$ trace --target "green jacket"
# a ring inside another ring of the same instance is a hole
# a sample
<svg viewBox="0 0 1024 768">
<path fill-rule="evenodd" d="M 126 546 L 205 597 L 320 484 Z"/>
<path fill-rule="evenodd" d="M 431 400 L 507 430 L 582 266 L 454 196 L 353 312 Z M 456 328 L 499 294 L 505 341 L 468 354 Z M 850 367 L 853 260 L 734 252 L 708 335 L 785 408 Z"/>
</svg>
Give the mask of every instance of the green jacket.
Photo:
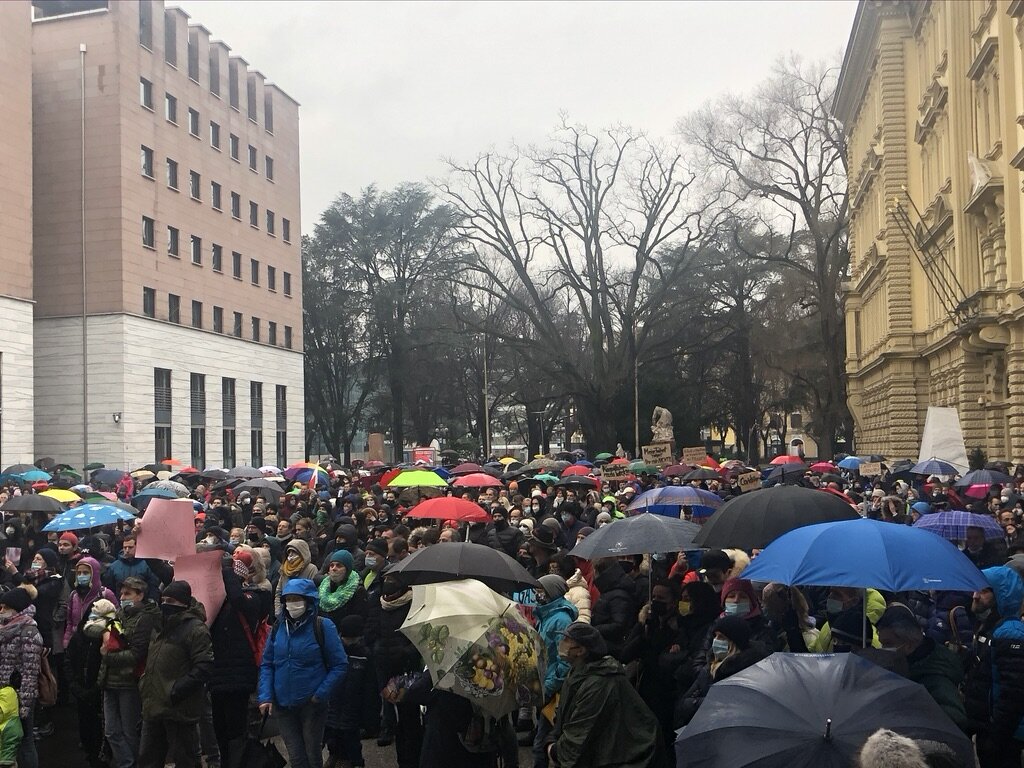
<svg viewBox="0 0 1024 768">
<path fill-rule="evenodd" d="M 24 735 L 19 714 L 19 699 L 16 691 L 5 683 L 3 688 L 0 688 L 0 764 L 8 765 L 14 765 L 17 761 L 19 747 Z M 29 738 L 33 738 L 30 733 Z"/>
<path fill-rule="evenodd" d="M 204 614 L 193 597 L 191 608 L 165 621 L 163 627 L 151 640 L 145 671 L 139 682 L 144 720 L 163 719 L 185 722 L 198 722 L 204 702 L 204 683 L 208 679 L 213 666 L 212 638 L 202 618 Z"/>
<path fill-rule="evenodd" d="M 138 687 L 138 679 L 136 672 L 146 661 L 150 642 L 154 631 L 158 631 L 162 622 L 162 617 L 159 609 L 153 601 L 147 600 L 129 610 L 119 609 L 116 615 L 115 623 L 122 637 L 123 650 L 110 652 L 103 656 L 97 684 L 103 689 L 129 689 Z"/>
<path fill-rule="evenodd" d="M 560 768 L 652 768 L 657 765 L 661 739 L 657 719 L 626 678 L 623 666 L 612 657 L 606 656 L 572 670 L 562 686 L 556 717 L 557 733 L 554 751 Z"/>
<path fill-rule="evenodd" d="M 922 645 L 908 657 L 909 679 L 922 685 L 950 718 L 962 730 L 966 731 L 968 722 L 963 701 L 958 690 L 965 674 L 958 656 L 952 651 L 927 636 Z"/>
</svg>

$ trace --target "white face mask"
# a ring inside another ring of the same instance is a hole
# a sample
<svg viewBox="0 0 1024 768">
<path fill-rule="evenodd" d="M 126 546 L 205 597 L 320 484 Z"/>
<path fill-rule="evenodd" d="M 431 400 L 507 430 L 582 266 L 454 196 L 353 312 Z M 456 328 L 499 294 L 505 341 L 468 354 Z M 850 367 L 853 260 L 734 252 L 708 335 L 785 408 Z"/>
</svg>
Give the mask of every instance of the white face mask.
<svg viewBox="0 0 1024 768">
<path fill-rule="evenodd" d="M 286 603 L 285 607 L 290 617 L 296 619 L 302 616 L 306 611 L 306 607 L 304 601 L 302 602 L 291 601 Z"/>
<path fill-rule="evenodd" d="M 364 561 L 366 566 L 370 568 L 375 567 L 377 563 L 377 558 L 374 556 L 366 556 Z"/>
<path fill-rule="evenodd" d="M 218 543 L 218 539 L 215 535 L 211 535 L 206 537 L 206 543 L 209 545 L 214 545 Z"/>
</svg>

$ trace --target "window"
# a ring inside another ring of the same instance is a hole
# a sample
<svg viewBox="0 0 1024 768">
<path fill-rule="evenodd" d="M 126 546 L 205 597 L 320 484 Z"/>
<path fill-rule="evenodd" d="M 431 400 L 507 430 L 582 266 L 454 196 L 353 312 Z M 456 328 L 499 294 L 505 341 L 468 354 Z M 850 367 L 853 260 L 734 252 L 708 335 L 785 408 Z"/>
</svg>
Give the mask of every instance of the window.
<svg viewBox="0 0 1024 768">
<path fill-rule="evenodd" d="M 166 458 L 172 454 L 171 441 L 171 428 L 168 426 L 155 426 L 155 461 L 159 461 L 162 458 Z"/>
<path fill-rule="evenodd" d="M 189 28 L 188 33 L 188 43 L 187 47 L 188 65 L 188 75 L 191 80 L 198 82 L 199 78 L 199 38 L 198 30 Z"/>
<path fill-rule="evenodd" d="M 168 158 L 166 159 L 167 166 L 167 186 L 172 189 L 177 190 L 178 188 L 178 163 L 172 159 Z"/>
<path fill-rule="evenodd" d="M 224 428 L 222 432 L 223 463 L 225 467 L 232 467 L 236 465 L 236 434 L 234 429 Z"/>
<path fill-rule="evenodd" d="M 283 292 L 285 296 L 292 296 L 291 285 L 291 274 L 288 272 L 283 272 Z"/>
<path fill-rule="evenodd" d="M 250 420 L 253 428 L 262 428 L 263 418 L 262 383 L 253 380 L 250 384 Z"/>
<path fill-rule="evenodd" d="M 180 257 L 179 248 L 179 230 L 171 226 L 167 226 L 168 245 L 167 252 L 169 256 Z"/>
<path fill-rule="evenodd" d="M 152 149 L 142 145 L 141 148 L 141 171 L 143 175 L 151 179 L 154 177 L 154 158 Z"/>
<path fill-rule="evenodd" d="M 210 123 L 210 142 L 212 147 L 219 150 L 221 145 L 220 132 L 220 125 L 212 120 Z"/>
<path fill-rule="evenodd" d="M 156 293 L 155 289 L 147 287 L 143 287 L 143 313 L 146 317 L 155 318 L 155 311 Z"/>
<path fill-rule="evenodd" d="M 206 431 L 205 427 L 197 427 L 193 426 L 190 431 L 191 454 L 190 459 L 192 466 L 197 467 L 206 467 Z"/>
<path fill-rule="evenodd" d="M 236 424 L 236 381 L 232 378 L 222 378 L 222 417 L 223 431 L 222 435 L 223 441 L 223 465 L 227 467 L 234 466 L 236 462 L 235 456 L 236 446 L 235 428 Z"/>
<path fill-rule="evenodd" d="M 172 455 L 171 438 L 172 404 L 171 371 L 167 369 L 154 368 L 154 399 L 155 433 L 155 460 L 159 461 Z"/>
<path fill-rule="evenodd" d="M 275 413 L 277 461 L 283 465 L 287 465 L 287 387 L 282 385 L 277 385 L 275 389 Z"/>
<path fill-rule="evenodd" d="M 284 346 L 288 349 L 292 349 L 292 328 L 289 326 L 284 326 Z"/>
<path fill-rule="evenodd" d="M 240 142 L 239 137 L 233 134 L 229 134 L 229 153 L 231 158 L 237 161 L 239 160 Z"/>
<path fill-rule="evenodd" d="M 242 313 L 238 312 L 233 312 L 233 336 L 241 339 L 242 333 L 242 319 L 243 321 Z"/>
<path fill-rule="evenodd" d="M 286 218 L 282 218 L 282 235 L 283 239 L 286 243 L 290 243 L 291 239 L 290 234 L 290 220 Z"/>
<path fill-rule="evenodd" d="M 221 245 L 214 243 L 212 246 L 212 269 L 216 272 L 222 272 L 223 267 L 222 262 L 223 249 Z"/>
<path fill-rule="evenodd" d="M 278 464 L 287 465 L 287 430 L 276 430 L 276 453 Z"/>
<path fill-rule="evenodd" d="M 224 312 L 223 307 L 215 306 L 213 308 L 213 330 L 217 333 L 224 333 Z"/>
<path fill-rule="evenodd" d="M 242 255 L 238 252 L 232 252 L 232 276 L 237 279 L 241 279 L 242 273 Z"/>
<path fill-rule="evenodd" d="M 155 221 L 151 218 L 144 216 L 142 218 L 142 245 L 149 248 L 155 248 Z"/>
<path fill-rule="evenodd" d="M 205 426 L 206 420 L 205 375 L 196 373 L 190 374 L 190 401 L 191 421 L 193 426 Z M 194 461 L 193 466 L 198 466 Z"/>
<path fill-rule="evenodd" d="M 199 173 L 195 171 L 190 171 L 189 177 L 190 189 L 190 194 L 193 199 L 197 200 L 201 200 L 201 177 Z"/>
<path fill-rule="evenodd" d="M 164 20 L 165 40 L 165 62 L 176 68 L 177 62 L 177 26 L 172 14 L 165 12 Z"/>
<path fill-rule="evenodd" d="M 259 218 L 259 211 L 258 204 L 250 200 L 250 225 L 253 227 L 258 228 Z"/>
<path fill-rule="evenodd" d="M 248 145 L 248 162 L 250 170 L 257 171 L 257 152 L 256 148 L 252 145 Z"/>
<path fill-rule="evenodd" d="M 139 43 L 148 49 L 152 49 L 153 13 L 152 0 L 139 0 Z"/>
<path fill-rule="evenodd" d="M 260 342 L 260 329 L 261 323 L 260 318 L 256 317 L 251 317 L 251 334 L 253 342 Z"/>
<path fill-rule="evenodd" d="M 258 260 L 254 259 L 250 259 L 251 277 L 251 283 L 257 286 L 259 285 L 260 269 L 260 265 Z"/>
<path fill-rule="evenodd" d="M 276 291 L 276 268 L 268 265 L 267 270 L 267 283 L 269 291 Z"/>
<path fill-rule="evenodd" d="M 219 52 L 211 47 L 209 54 L 209 85 L 211 93 L 219 97 L 220 95 L 220 59 Z"/>
<path fill-rule="evenodd" d="M 274 177 L 274 165 L 273 158 L 269 156 L 265 156 L 265 174 L 268 180 L 273 181 Z"/>
<path fill-rule="evenodd" d="M 168 294 L 168 321 L 174 323 L 180 323 L 180 297 L 173 294 Z"/>
<path fill-rule="evenodd" d="M 239 71 L 238 62 L 233 59 L 229 59 L 229 105 L 237 111 L 239 107 Z"/>
<path fill-rule="evenodd" d="M 174 124 L 177 124 L 177 99 L 169 93 L 165 93 L 165 116 L 166 120 Z"/>
<path fill-rule="evenodd" d="M 211 181 L 211 203 L 214 209 L 220 211 L 222 204 L 222 189 L 219 183 Z"/>
<path fill-rule="evenodd" d="M 253 466 L 261 466 L 263 463 L 263 446 L 262 448 L 263 434 L 262 429 L 251 429 L 251 461 Z"/>
<path fill-rule="evenodd" d="M 150 110 L 153 110 L 153 101 L 152 82 L 144 78 L 140 78 L 140 101 L 141 105 Z"/>
<path fill-rule="evenodd" d="M 268 235 L 275 235 L 275 215 L 273 211 L 267 209 L 266 214 L 266 228 Z"/>
<path fill-rule="evenodd" d="M 190 107 L 188 114 L 189 118 L 189 131 L 191 135 L 198 138 L 200 135 L 200 115 L 198 111 Z"/>
<path fill-rule="evenodd" d="M 268 322 L 268 344 L 276 346 L 277 344 L 277 323 L 272 321 Z"/>
<path fill-rule="evenodd" d="M 231 194 L 231 214 L 233 218 L 240 220 L 241 202 L 240 194 L 233 192 Z"/>
<path fill-rule="evenodd" d="M 194 328 L 203 329 L 203 304 L 199 301 L 193 300 L 191 304 L 192 310 L 192 327 Z"/>
<path fill-rule="evenodd" d="M 265 130 L 269 133 L 273 134 L 274 128 L 272 91 L 268 90 L 265 90 L 264 95 L 264 116 Z"/>
<path fill-rule="evenodd" d="M 251 121 L 256 122 L 257 118 L 256 81 L 255 77 L 250 76 L 247 81 L 247 107 L 248 117 Z"/>
<path fill-rule="evenodd" d="M 191 254 L 191 259 L 193 264 L 202 265 L 202 242 L 201 238 L 195 235 L 192 235 L 190 248 Z"/>
</svg>

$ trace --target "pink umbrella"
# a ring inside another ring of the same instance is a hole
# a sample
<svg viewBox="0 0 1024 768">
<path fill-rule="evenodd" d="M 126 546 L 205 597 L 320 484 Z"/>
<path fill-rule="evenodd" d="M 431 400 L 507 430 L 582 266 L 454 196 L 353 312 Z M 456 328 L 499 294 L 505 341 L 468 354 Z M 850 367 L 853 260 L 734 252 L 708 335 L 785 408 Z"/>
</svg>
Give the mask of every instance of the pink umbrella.
<svg viewBox="0 0 1024 768">
<path fill-rule="evenodd" d="M 779 455 L 770 462 L 771 465 L 796 464 L 802 464 L 803 460 L 798 456 L 784 455 Z"/>
<path fill-rule="evenodd" d="M 563 470 L 560 477 L 579 476 L 587 476 L 592 474 L 592 469 L 588 467 L 580 465 L 572 465 Z"/>
<path fill-rule="evenodd" d="M 479 488 L 494 487 L 499 488 L 503 486 L 501 481 L 491 476 L 484 473 L 472 473 L 458 478 L 453 482 L 453 486 L 463 488 L 467 487 L 474 488 Z"/>
<path fill-rule="evenodd" d="M 832 473 L 837 471 L 837 467 L 830 462 L 824 461 L 822 462 L 818 462 L 810 466 L 810 471 L 821 473 Z"/>
<path fill-rule="evenodd" d="M 988 495 L 991 486 L 987 484 L 976 484 L 968 487 L 964 493 L 966 496 L 977 499 L 984 499 Z"/>
</svg>

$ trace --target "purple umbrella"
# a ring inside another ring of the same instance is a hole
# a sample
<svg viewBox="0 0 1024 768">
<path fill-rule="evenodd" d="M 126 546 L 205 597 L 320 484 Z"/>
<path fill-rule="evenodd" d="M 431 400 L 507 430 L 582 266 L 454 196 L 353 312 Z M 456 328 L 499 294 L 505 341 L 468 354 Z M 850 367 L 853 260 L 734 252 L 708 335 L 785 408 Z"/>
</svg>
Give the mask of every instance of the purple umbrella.
<svg viewBox="0 0 1024 768">
<path fill-rule="evenodd" d="M 981 528 L 984 532 L 986 540 L 996 540 L 1004 537 L 1005 532 L 995 519 L 987 515 L 978 514 L 960 510 L 950 510 L 922 516 L 913 527 L 928 530 L 950 541 L 962 541 L 966 539 L 966 528 L 971 527 Z"/>
</svg>

